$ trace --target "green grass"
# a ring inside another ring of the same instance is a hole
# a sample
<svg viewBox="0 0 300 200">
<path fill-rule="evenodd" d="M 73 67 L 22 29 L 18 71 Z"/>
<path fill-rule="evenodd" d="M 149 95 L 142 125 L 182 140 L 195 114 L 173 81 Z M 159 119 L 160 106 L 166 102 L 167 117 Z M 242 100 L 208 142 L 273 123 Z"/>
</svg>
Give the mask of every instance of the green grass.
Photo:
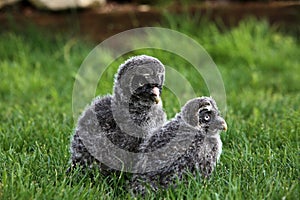
<svg viewBox="0 0 300 200">
<path fill-rule="evenodd" d="M 187 184 L 179 183 L 177 189 L 151 194 L 147 198 L 186 199 L 297 199 L 300 192 L 299 186 L 300 122 L 300 44 L 295 38 L 271 27 L 265 21 L 247 20 L 228 30 L 219 30 L 216 25 L 187 18 L 169 17 L 164 26 L 183 32 L 198 41 L 210 54 L 218 66 L 225 84 L 227 99 L 227 112 L 226 119 L 229 129 L 226 133 L 222 134 L 223 148 L 221 159 L 211 179 L 207 182 L 198 177 L 191 177 Z M 125 184 L 122 177 L 107 179 L 95 172 L 96 176 L 92 181 L 90 176 L 75 172 L 67 177 L 65 173 L 69 159 L 69 143 L 74 125 L 72 114 L 72 89 L 78 67 L 94 46 L 76 38 L 72 38 L 62 35 L 44 37 L 42 33 L 35 29 L 21 33 L 15 30 L 0 33 L 0 184 L 0 199 L 124 199 L 131 198 L 130 194 L 121 187 Z M 157 57 L 170 66 L 174 66 L 188 78 L 199 96 L 209 95 L 202 80 L 196 79 L 187 62 L 168 53 L 156 50 L 144 50 L 135 53 L 146 53 Z M 105 94 L 111 91 L 113 76 L 119 63 L 126 58 L 120 58 L 113 66 L 106 71 L 102 84 L 96 93 Z M 172 92 L 165 90 L 163 96 L 165 108 L 170 118 L 179 110 L 179 104 L 174 102 Z"/>
</svg>

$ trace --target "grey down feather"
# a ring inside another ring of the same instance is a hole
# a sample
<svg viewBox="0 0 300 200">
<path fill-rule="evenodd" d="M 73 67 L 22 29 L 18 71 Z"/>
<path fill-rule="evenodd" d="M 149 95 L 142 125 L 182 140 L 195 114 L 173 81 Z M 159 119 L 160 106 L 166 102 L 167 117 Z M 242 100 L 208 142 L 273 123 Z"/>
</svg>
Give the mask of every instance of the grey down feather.
<svg viewBox="0 0 300 200">
<path fill-rule="evenodd" d="M 77 165 L 87 168 L 91 168 L 96 164 L 103 174 L 125 169 L 129 171 L 134 161 L 130 157 L 139 151 L 139 146 L 143 141 L 147 137 L 157 128 L 163 125 L 166 120 L 166 116 L 163 110 L 160 95 L 163 86 L 165 69 L 163 65 L 158 59 L 144 55 L 129 58 L 124 64 L 122 64 L 119 68 L 114 81 L 113 94 L 102 97 L 97 97 L 84 111 L 78 120 L 74 134 L 71 141 L 71 156 L 72 168 Z"/>
<path fill-rule="evenodd" d="M 228 129 L 225 120 L 221 117 L 216 104 L 212 98 L 208 97 L 201 97 L 190 100 L 186 103 L 178 114 L 161 128 L 157 130 L 146 140 L 141 144 L 140 149 L 141 154 L 135 167 L 137 172 L 132 178 L 130 186 L 134 193 L 146 194 L 148 185 L 150 190 L 156 190 L 159 188 L 167 188 L 170 186 L 175 186 L 177 180 L 182 180 L 188 171 L 194 175 L 198 172 L 205 178 L 209 177 L 213 171 L 222 151 L 222 143 L 220 137 L 220 131 Z"/>
</svg>

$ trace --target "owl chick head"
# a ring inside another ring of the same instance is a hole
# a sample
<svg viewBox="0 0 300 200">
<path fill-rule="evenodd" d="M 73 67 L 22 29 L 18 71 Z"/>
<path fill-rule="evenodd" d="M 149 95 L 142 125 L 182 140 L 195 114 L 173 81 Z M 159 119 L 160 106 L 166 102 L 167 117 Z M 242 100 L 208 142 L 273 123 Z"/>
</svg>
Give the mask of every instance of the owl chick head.
<svg viewBox="0 0 300 200">
<path fill-rule="evenodd" d="M 221 117 L 215 101 L 210 97 L 201 97 L 190 100 L 184 106 L 181 111 L 183 120 L 191 126 L 201 129 L 201 132 L 207 135 L 213 135 L 219 133 L 220 130 L 227 130 L 227 125 L 224 119 Z"/>
<path fill-rule="evenodd" d="M 153 57 L 144 55 L 139 55 L 141 56 L 136 56 L 129 59 L 123 64 L 121 65 L 115 78 L 114 91 L 115 96 L 120 100 L 124 101 L 128 101 L 133 95 L 137 100 L 144 101 L 152 101 L 153 103 L 157 103 L 160 101 L 160 97 L 162 86 L 164 82 L 165 69 L 162 63 L 157 59 Z"/>
</svg>

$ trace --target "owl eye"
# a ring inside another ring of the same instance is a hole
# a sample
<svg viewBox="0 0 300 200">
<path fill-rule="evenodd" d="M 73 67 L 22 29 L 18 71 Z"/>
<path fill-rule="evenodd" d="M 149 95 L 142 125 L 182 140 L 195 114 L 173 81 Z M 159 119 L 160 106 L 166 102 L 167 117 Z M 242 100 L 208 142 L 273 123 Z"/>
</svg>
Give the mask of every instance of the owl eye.
<svg viewBox="0 0 300 200">
<path fill-rule="evenodd" d="M 211 118 L 209 114 L 205 114 L 204 116 L 204 120 L 207 122 L 209 122 Z"/>
<path fill-rule="evenodd" d="M 148 79 L 150 76 L 150 74 L 145 74 L 143 75 L 145 79 Z"/>
<path fill-rule="evenodd" d="M 138 75 L 134 77 L 131 84 L 133 86 L 131 87 L 136 89 L 146 84 L 147 82 L 147 80 L 144 76 Z"/>
</svg>

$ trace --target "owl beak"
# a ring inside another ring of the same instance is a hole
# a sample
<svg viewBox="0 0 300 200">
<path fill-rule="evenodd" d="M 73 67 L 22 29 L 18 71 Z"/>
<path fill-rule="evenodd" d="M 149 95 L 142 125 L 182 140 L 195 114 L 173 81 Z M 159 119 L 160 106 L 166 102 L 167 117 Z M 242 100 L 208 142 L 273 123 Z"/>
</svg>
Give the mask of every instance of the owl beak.
<svg viewBox="0 0 300 200">
<path fill-rule="evenodd" d="M 224 119 L 221 124 L 222 128 L 222 130 L 227 131 L 227 124 Z"/>
<path fill-rule="evenodd" d="M 219 130 L 227 131 L 227 123 L 226 122 L 222 117 L 218 116 L 217 119 L 217 126 Z"/>
<path fill-rule="evenodd" d="M 158 87 L 154 87 L 151 92 L 153 93 L 151 94 L 153 94 L 155 99 L 154 99 L 156 104 L 158 104 L 160 101 L 160 92 Z"/>
</svg>

